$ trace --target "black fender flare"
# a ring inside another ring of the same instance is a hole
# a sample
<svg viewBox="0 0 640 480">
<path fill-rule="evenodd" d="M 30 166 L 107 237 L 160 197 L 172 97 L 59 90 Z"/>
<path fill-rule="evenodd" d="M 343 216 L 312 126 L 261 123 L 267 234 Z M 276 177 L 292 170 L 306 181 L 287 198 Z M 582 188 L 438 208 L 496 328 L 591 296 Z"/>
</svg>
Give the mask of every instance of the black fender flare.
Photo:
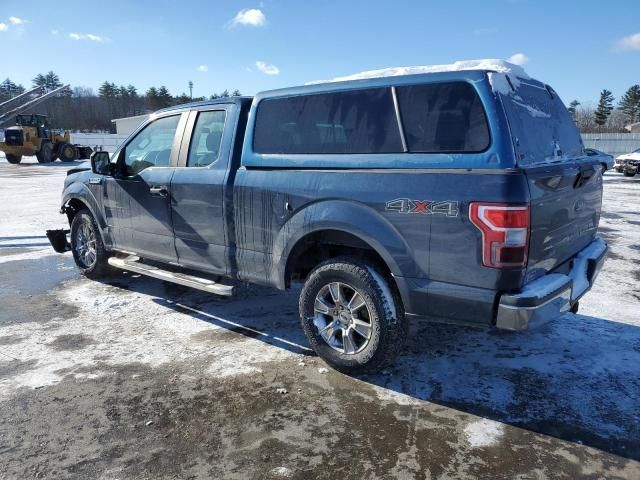
<svg viewBox="0 0 640 480">
<path fill-rule="evenodd" d="M 289 256 L 297 243 L 309 234 L 325 230 L 341 231 L 358 237 L 373 249 L 383 260 L 393 275 L 419 277 L 418 267 L 413 260 L 412 251 L 402 236 L 392 224 L 375 210 L 361 203 L 343 200 L 326 200 L 311 204 L 297 212 L 282 226 L 274 241 L 272 252 L 274 264 L 272 283 L 278 288 L 284 289 L 286 284 L 286 269 Z"/>
<path fill-rule="evenodd" d="M 112 246 L 112 241 L 106 220 L 95 197 L 89 188 L 83 183 L 76 182 L 71 184 L 63 191 L 62 198 L 61 210 L 65 210 L 73 199 L 82 202 L 89 210 L 96 220 L 100 227 L 103 240 L 106 246 Z"/>
</svg>

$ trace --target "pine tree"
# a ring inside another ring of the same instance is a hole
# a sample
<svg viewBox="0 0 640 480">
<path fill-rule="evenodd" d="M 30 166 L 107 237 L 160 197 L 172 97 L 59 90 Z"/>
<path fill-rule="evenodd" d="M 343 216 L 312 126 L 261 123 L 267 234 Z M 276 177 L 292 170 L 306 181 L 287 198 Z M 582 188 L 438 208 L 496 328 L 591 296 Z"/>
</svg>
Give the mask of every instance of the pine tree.
<svg viewBox="0 0 640 480">
<path fill-rule="evenodd" d="M 35 87 L 44 87 L 46 84 L 46 78 L 43 74 L 40 74 L 36 75 L 32 80 L 34 88 Z"/>
<path fill-rule="evenodd" d="M 16 85 L 10 78 L 6 78 L 3 82 L 0 83 L 0 100 L 4 101 L 9 99 L 24 92 L 24 88 L 20 85 Z"/>
<path fill-rule="evenodd" d="M 161 86 L 158 90 L 158 98 L 159 108 L 165 108 L 171 105 L 173 101 L 173 98 L 166 87 L 165 86 Z"/>
<path fill-rule="evenodd" d="M 191 102 L 192 101 L 192 97 L 183 92 L 183 93 L 175 98 L 176 104 L 179 105 Z"/>
<path fill-rule="evenodd" d="M 603 126 L 606 122 L 609 116 L 613 110 L 613 104 L 614 98 L 611 91 L 605 89 L 600 92 L 600 98 L 596 110 L 594 114 L 595 119 L 595 123 L 599 126 Z"/>
<path fill-rule="evenodd" d="M 116 88 L 115 84 L 105 81 L 99 88 L 98 93 L 101 98 L 114 98 L 116 95 Z"/>
<path fill-rule="evenodd" d="M 154 87 L 150 87 L 147 91 L 145 95 L 145 101 L 147 108 L 153 110 L 157 110 L 159 105 L 158 96 L 158 90 Z"/>
<path fill-rule="evenodd" d="M 576 119 L 576 117 L 577 107 L 580 106 L 580 102 L 577 100 L 573 100 L 569 105 L 568 110 L 573 118 Z"/>
<path fill-rule="evenodd" d="M 618 105 L 619 109 L 623 112 L 629 124 L 640 120 L 640 85 L 637 84 L 630 87 L 622 97 Z"/>
<path fill-rule="evenodd" d="M 239 89 L 234 89 L 231 95 L 235 97 L 236 96 L 242 96 L 242 95 Z"/>
<path fill-rule="evenodd" d="M 219 94 L 219 95 L 221 98 L 225 98 L 229 97 L 229 93 L 227 89 L 224 90 L 224 91 Z"/>
<path fill-rule="evenodd" d="M 45 76 L 45 86 L 48 90 L 52 90 L 60 87 L 63 85 L 61 81 L 60 80 L 58 75 L 52 71 L 49 71 Z"/>
</svg>

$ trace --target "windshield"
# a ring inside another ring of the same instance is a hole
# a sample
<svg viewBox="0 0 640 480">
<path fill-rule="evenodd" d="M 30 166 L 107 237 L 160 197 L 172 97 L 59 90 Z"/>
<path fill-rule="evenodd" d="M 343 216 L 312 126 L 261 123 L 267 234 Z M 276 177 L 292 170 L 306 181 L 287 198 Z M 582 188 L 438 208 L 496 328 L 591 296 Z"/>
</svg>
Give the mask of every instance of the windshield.
<svg viewBox="0 0 640 480">
<path fill-rule="evenodd" d="M 514 140 L 518 158 L 517 163 L 523 165 L 557 161 L 583 155 L 583 147 L 580 135 L 574 121 L 561 100 L 551 89 L 547 90 L 541 82 L 521 80 L 514 92 L 498 92 L 499 96 L 502 100 Z"/>
</svg>

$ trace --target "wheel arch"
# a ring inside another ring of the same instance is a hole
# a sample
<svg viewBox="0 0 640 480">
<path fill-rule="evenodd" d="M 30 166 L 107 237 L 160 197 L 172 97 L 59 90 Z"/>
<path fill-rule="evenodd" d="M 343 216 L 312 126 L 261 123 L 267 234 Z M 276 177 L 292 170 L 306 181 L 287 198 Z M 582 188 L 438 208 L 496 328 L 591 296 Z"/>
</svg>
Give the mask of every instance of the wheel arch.
<svg viewBox="0 0 640 480">
<path fill-rule="evenodd" d="M 62 206 L 60 210 L 66 214 L 70 225 L 73 218 L 78 211 L 84 208 L 88 209 L 96 220 L 100 228 L 100 233 L 106 246 L 111 246 L 112 243 L 107 224 L 103 214 L 95 198 L 91 192 L 84 184 L 78 183 L 73 183 L 63 191 Z"/>
<path fill-rule="evenodd" d="M 412 276 L 416 274 L 417 267 L 413 261 L 411 250 L 400 234 L 392 224 L 375 210 L 365 205 L 349 201 L 332 200 L 316 203 L 295 213 L 281 229 L 274 244 L 273 257 L 277 263 L 275 283 L 277 287 L 283 289 L 288 287 L 292 279 L 299 278 L 307 273 L 313 261 L 319 262 L 343 253 L 354 252 L 365 254 L 386 272 L 392 275 Z M 301 267 L 299 263 L 301 259 L 305 262 Z"/>
</svg>

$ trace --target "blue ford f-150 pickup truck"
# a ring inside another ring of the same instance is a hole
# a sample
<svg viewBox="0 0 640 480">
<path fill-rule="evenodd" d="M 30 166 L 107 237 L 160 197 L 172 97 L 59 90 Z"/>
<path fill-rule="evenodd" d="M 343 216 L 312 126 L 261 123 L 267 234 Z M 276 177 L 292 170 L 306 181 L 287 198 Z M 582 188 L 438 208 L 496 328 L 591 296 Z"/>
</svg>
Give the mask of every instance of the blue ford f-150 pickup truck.
<svg viewBox="0 0 640 480">
<path fill-rule="evenodd" d="M 91 170 L 70 171 L 63 188 L 62 210 L 69 218 L 70 230 L 48 232 L 57 251 L 71 250 L 79 268 L 88 278 L 103 274 L 112 266 L 229 296 L 233 290 L 220 279 L 228 278 L 286 289 L 295 282 L 303 282 L 299 305 L 302 328 L 315 351 L 332 366 L 349 373 L 380 368 L 401 349 L 409 318 L 420 316 L 519 331 L 577 308 L 579 298 L 590 288 L 603 263 L 608 246 L 596 235 L 602 204 L 602 163 L 586 155 L 574 122 L 554 90 L 507 63 L 498 63 L 496 68 L 475 65 L 444 71 L 323 83 L 260 93 L 253 98 L 237 97 L 184 105 L 156 112 L 111 155 L 98 151 L 92 158 Z"/>
</svg>

